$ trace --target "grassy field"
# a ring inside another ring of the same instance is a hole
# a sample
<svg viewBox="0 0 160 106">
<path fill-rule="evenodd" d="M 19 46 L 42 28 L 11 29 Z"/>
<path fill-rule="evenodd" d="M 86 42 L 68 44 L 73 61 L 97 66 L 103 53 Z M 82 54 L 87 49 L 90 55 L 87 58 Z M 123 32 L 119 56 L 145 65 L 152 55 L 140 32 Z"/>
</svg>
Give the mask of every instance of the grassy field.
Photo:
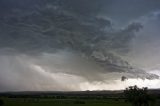
<svg viewBox="0 0 160 106">
<path fill-rule="evenodd" d="M 0 106 L 133 106 L 129 103 L 124 101 L 126 100 L 124 96 L 123 92 L 119 91 L 84 91 L 80 92 L 79 91 L 75 92 L 16 92 L 0 93 Z M 152 91 L 152 95 L 150 94 L 154 101 L 149 101 L 149 106 L 160 106 L 160 91 Z M 4 105 L 1 105 L 2 102 L 4 102 Z"/>
<path fill-rule="evenodd" d="M 71 100 L 66 99 L 62 100 L 64 99 L 59 100 L 57 99 L 35 99 L 29 98 L 25 99 L 21 98 L 2 98 L 4 102 L 4 106 L 132 106 L 128 103 L 124 102 L 124 100 L 116 100 L 112 99 L 100 100 L 80 100 L 74 99 L 76 100 L 70 99 Z"/>
</svg>

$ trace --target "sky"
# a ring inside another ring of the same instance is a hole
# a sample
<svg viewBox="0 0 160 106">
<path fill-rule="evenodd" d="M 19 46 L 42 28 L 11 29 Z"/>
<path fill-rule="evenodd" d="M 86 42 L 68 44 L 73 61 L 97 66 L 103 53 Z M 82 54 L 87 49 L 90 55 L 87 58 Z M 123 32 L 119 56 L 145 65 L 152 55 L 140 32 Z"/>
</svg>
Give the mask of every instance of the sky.
<svg viewBox="0 0 160 106">
<path fill-rule="evenodd" d="M 154 89 L 160 88 L 160 40 L 160 0 L 26 0 L 0 0 L 0 92 L 11 91 L 73 91 L 96 90 L 119 90 L 136 84 L 140 87 L 146 87 Z M 127 77 L 125 81 L 120 81 L 123 76 Z"/>
</svg>

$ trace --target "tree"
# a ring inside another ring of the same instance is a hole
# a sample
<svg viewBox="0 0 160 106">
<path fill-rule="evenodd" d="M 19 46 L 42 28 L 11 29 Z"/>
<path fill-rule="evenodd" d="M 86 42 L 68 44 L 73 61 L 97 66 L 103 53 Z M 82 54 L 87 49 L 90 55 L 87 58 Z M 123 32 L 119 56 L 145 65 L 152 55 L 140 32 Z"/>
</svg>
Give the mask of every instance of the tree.
<svg viewBox="0 0 160 106">
<path fill-rule="evenodd" d="M 132 104 L 132 106 L 143 106 L 141 105 L 145 106 L 149 106 L 149 103 L 150 97 L 147 92 L 148 92 L 148 88 L 147 87 L 139 88 L 135 85 L 136 86 L 131 86 L 127 88 L 124 90 L 124 94 L 126 98 L 126 100 Z"/>
</svg>

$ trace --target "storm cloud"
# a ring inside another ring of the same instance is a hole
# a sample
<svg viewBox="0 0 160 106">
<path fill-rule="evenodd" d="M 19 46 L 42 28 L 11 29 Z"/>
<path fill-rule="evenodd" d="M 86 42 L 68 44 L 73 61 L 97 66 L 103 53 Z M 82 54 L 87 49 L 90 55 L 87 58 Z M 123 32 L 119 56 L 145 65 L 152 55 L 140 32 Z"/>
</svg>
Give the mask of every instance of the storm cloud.
<svg viewBox="0 0 160 106">
<path fill-rule="evenodd" d="M 158 49 L 159 43 L 159 32 L 158 28 L 160 24 L 159 21 L 160 20 L 159 9 L 160 2 L 157 0 L 150 1 L 140 0 L 130 1 L 132 0 L 121 0 L 123 1 L 109 0 L 65 0 L 27 0 L 29 1 L 21 0 L 1 0 L 0 3 L 0 45 L 0 90 L 5 91 L 19 90 L 23 91 L 30 90 L 82 90 L 93 89 L 89 87 L 94 85 L 93 90 L 101 88 L 94 87 L 102 85 L 102 89 L 114 89 L 113 82 L 120 83 L 121 75 L 132 79 L 136 78 L 152 80 L 158 80 L 159 76 L 155 73 L 151 72 L 151 69 L 155 69 L 159 61 L 155 60 L 159 53 Z M 121 83 L 120 88 L 124 88 L 123 83 Z M 152 59 L 152 53 L 156 54 Z M 155 65 L 151 64 L 154 60 Z M 150 40 L 150 43 L 149 43 L 145 40 Z M 150 50 L 149 54 L 145 53 Z M 152 62 L 146 62 L 151 60 Z M 145 67 L 146 63 L 148 67 Z"/>
</svg>

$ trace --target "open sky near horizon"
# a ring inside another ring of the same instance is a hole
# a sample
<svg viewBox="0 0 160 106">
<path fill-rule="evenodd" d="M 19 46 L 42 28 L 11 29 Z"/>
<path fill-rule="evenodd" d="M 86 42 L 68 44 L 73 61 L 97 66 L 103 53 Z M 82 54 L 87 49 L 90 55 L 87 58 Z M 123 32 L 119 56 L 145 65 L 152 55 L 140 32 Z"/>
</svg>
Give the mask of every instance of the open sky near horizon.
<svg viewBox="0 0 160 106">
<path fill-rule="evenodd" d="M 160 72 L 160 0 L 0 0 L 0 92 L 7 91 L 67 91 L 90 90 L 118 90 L 135 84 L 139 86 L 139 87 L 160 88 L 160 78 L 159 80 Z M 126 78 L 126 81 L 121 81 L 122 76 Z"/>
</svg>

